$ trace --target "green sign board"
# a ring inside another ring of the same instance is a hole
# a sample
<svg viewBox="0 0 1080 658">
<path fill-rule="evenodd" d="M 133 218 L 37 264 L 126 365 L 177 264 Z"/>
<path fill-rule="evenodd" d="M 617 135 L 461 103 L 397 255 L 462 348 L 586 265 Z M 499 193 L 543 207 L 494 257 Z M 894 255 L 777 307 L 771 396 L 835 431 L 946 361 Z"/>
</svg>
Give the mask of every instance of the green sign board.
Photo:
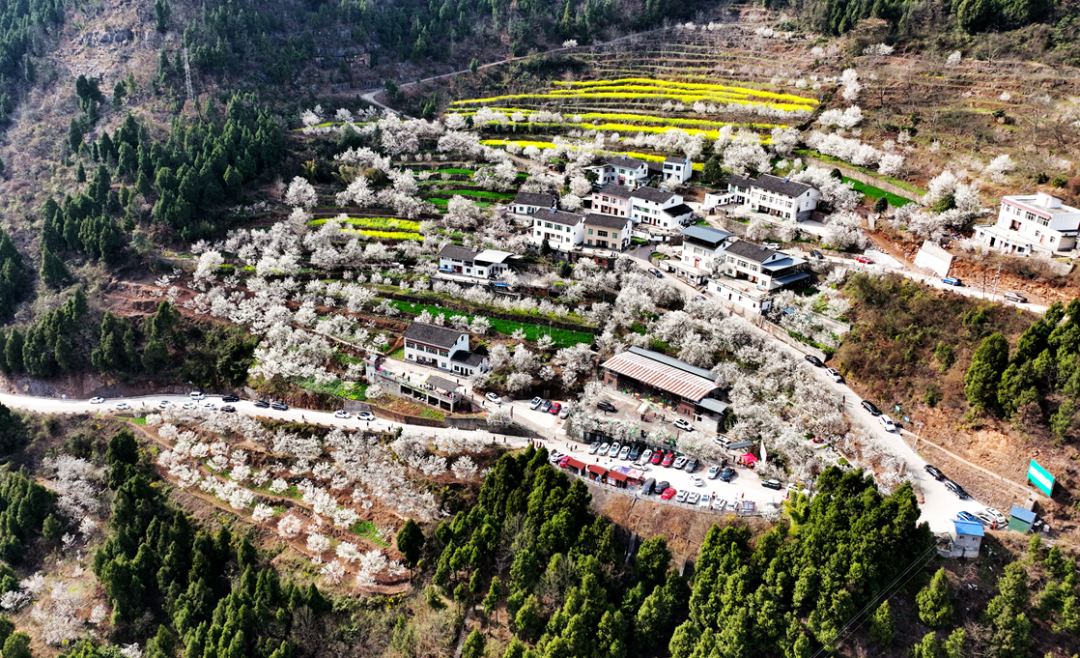
<svg viewBox="0 0 1080 658">
<path fill-rule="evenodd" d="M 1033 459 L 1030 464 L 1027 476 L 1028 480 L 1036 486 L 1040 490 L 1048 496 L 1052 496 L 1055 478 L 1045 469 L 1035 461 Z"/>
</svg>

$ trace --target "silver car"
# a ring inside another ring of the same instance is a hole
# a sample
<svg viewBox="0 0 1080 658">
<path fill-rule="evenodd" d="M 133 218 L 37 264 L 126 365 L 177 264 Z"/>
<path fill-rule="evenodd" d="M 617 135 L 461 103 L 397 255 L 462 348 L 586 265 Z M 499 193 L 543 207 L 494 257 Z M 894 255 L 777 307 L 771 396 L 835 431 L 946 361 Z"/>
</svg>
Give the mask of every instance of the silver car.
<svg viewBox="0 0 1080 658">
<path fill-rule="evenodd" d="M 687 503 L 692 505 L 696 505 L 700 499 L 700 494 L 691 491 L 688 496 Z"/>
<path fill-rule="evenodd" d="M 621 449 L 620 443 L 614 442 L 609 449 L 606 456 L 612 457 L 616 457 Z"/>
<path fill-rule="evenodd" d="M 635 463 L 642 465 L 647 464 L 650 462 L 654 452 L 650 449 L 646 449 L 639 457 L 638 461 Z"/>
<path fill-rule="evenodd" d="M 619 460 L 627 460 L 629 456 L 632 447 L 628 444 L 623 446 L 618 456 Z"/>
</svg>

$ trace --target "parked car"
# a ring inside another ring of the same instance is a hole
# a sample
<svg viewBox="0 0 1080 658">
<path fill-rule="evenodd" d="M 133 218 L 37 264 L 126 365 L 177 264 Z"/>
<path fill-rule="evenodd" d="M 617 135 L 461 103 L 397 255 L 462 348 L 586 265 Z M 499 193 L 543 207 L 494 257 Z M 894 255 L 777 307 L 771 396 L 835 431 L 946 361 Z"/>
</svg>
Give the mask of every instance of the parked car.
<svg viewBox="0 0 1080 658">
<path fill-rule="evenodd" d="M 969 498 L 967 492 L 957 483 L 947 478 L 946 477 L 943 481 L 944 486 L 962 500 Z"/>
<path fill-rule="evenodd" d="M 820 260 L 824 260 L 824 255 L 818 250 L 814 249 L 809 252 L 810 257 Z"/>
<path fill-rule="evenodd" d="M 935 479 L 939 481 L 944 479 L 944 475 L 942 471 L 933 465 L 927 464 L 923 469 Z"/>
<path fill-rule="evenodd" d="M 340 411 L 335 412 L 334 417 L 340 419 L 347 419 L 351 418 L 351 414 L 349 412 L 342 410 L 338 410 Z"/>
<path fill-rule="evenodd" d="M 602 457 L 606 456 L 607 452 L 610 447 L 610 444 L 606 442 L 603 442 L 598 450 L 597 455 Z"/>
<path fill-rule="evenodd" d="M 636 461 L 640 455 L 642 447 L 641 444 L 635 443 L 632 447 L 628 458 L 631 461 Z"/>
<path fill-rule="evenodd" d="M 173 403 L 167 400 L 164 400 L 160 401 L 158 406 L 160 409 L 164 409 L 173 406 Z"/>
<path fill-rule="evenodd" d="M 618 442 L 613 442 L 607 452 L 606 456 L 611 457 L 616 457 L 621 449 L 621 444 Z"/>
<path fill-rule="evenodd" d="M 543 399 L 539 397 L 534 397 L 531 401 L 529 405 L 529 409 L 535 410 L 543 403 Z"/>
<path fill-rule="evenodd" d="M 267 402 L 263 400 L 257 400 L 253 403 L 255 407 L 260 408 L 269 408 L 270 404 Z"/>
<path fill-rule="evenodd" d="M 773 489 L 779 491 L 784 486 L 779 480 L 773 479 L 767 479 L 762 482 L 762 486 L 766 488 Z"/>
<path fill-rule="evenodd" d="M 708 509 L 710 506 L 712 500 L 710 496 L 702 494 L 700 500 L 700 504 L 703 509 Z"/>
<path fill-rule="evenodd" d="M 670 483 L 667 481 L 659 481 L 655 486 L 654 491 L 658 492 L 662 492 L 670 487 Z"/>
<path fill-rule="evenodd" d="M 222 401 L 226 403 L 230 403 L 239 402 L 240 398 L 235 395 L 230 394 L 222 396 Z"/>
<path fill-rule="evenodd" d="M 719 498 L 712 501 L 711 508 L 714 510 L 719 511 L 723 511 L 726 507 L 726 499 Z"/>
<path fill-rule="evenodd" d="M 657 278 L 663 278 L 663 274 L 657 269 L 655 268 L 651 268 L 647 271 L 652 275 Z"/>
<path fill-rule="evenodd" d="M 287 405 L 281 402 L 275 402 L 271 404 L 271 409 L 279 411 L 286 411 L 290 408 Z"/>
<path fill-rule="evenodd" d="M 861 406 L 874 416 L 880 416 L 882 412 L 871 402 L 867 400 L 864 400 L 861 402 Z"/>
<path fill-rule="evenodd" d="M 675 459 L 675 453 L 667 453 L 664 457 L 661 465 L 666 468 L 671 466 Z"/>
<path fill-rule="evenodd" d="M 501 398 L 493 392 L 489 392 L 485 394 L 485 398 L 490 401 L 498 405 L 501 405 Z"/>
<path fill-rule="evenodd" d="M 228 413 L 234 413 L 236 412 L 236 408 L 234 406 L 230 405 L 226 405 L 221 408 L 222 413 L 223 412 Z"/>
<path fill-rule="evenodd" d="M 563 407 L 561 411 L 559 412 L 558 417 L 565 420 L 570 414 L 570 408 L 569 404 L 568 406 Z"/>
<path fill-rule="evenodd" d="M 566 455 L 558 451 L 553 451 L 549 456 L 549 461 L 554 464 L 558 464 Z"/>
<path fill-rule="evenodd" d="M 697 458 L 690 457 L 688 460 L 684 468 L 687 473 L 693 473 L 697 469 L 698 463 Z"/>
<path fill-rule="evenodd" d="M 642 465 L 646 464 L 650 462 L 654 455 L 653 450 L 647 449 L 639 456 L 639 458 L 636 462 Z"/>
<path fill-rule="evenodd" d="M 607 401 L 604 400 L 597 402 L 597 408 L 601 410 L 609 413 L 613 413 L 617 412 L 617 408 L 611 403 Z"/>
<path fill-rule="evenodd" d="M 94 397 L 90 399 L 90 403 L 93 404 L 101 404 L 105 402 L 105 398 L 101 397 Z"/>
<path fill-rule="evenodd" d="M 963 283 L 961 279 L 956 277 L 946 277 L 941 280 L 947 285 L 956 286 L 963 286 Z"/>
<path fill-rule="evenodd" d="M 629 457 L 631 446 L 628 444 L 623 446 L 618 456 L 619 460 L 627 460 Z"/>
<path fill-rule="evenodd" d="M 838 383 L 842 383 L 844 380 L 843 376 L 834 368 L 827 368 L 826 371 L 828 375 L 832 378 L 834 382 Z"/>
<path fill-rule="evenodd" d="M 669 500 L 674 497 L 677 493 L 675 489 L 672 488 L 668 488 L 663 491 L 661 498 L 664 500 Z"/>
<path fill-rule="evenodd" d="M 1006 292 L 1004 295 L 1005 300 L 1016 303 L 1027 303 L 1027 299 L 1024 295 L 1014 292 Z"/>
<path fill-rule="evenodd" d="M 720 475 L 720 479 L 724 482 L 730 482 L 735 473 L 734 469 L 728 467 L 723 470 Z"/>
<path fill-rule="evenodd" d="M 681 503 L 687 501 L 690 492 L 686 489 L 679 491 L 676 497 L 676 501 Z"/>
<path fill-rule="evenodd" d="M 559 462 L 559 464 L 558 464 L 560 468 L 566 468 L 567 465 L 572 458 L 569 456 L 564 456 Z"/>
<path fill-rule="evenodd" d="M 978 520 L 983 525 L 992 530 L 995 530 L 999 528 L 996 518 L 985 510 L 980 511 L 975 513 L 975 516 Z"/>
<path fill-rule="evenodd" d="M 713 480 L 717 479 L 720 475 L 721 471 L 721 467 L 718 465 L 713 465 L 709 470 L 707 474 L 708 479 Z"/>
<path fill-rule="evenodd" d="M 191 401 L 183 403 L 182 408 L 186 410 L 193 410 L 198 408 L 198 403 Z"/>
<path fill-rule="evenodd" d="M 694 477 L 693 482 L 694 486 L 699 487 L 703 487 L 705 484 L 704 480 L 698 477 Z"/>
<path fill-rule="evenodd" d="M 1008 522 L 1007 518 L 999 511 L 994 508 L 988 508 L 983 511 L 995 518 L 996 524 L 996 528 L 1003 528 L 1007 526 Z"/>
<path fill-rule="evenodd" d="M 803 358 L 808 362 L 817 367 L 824 367 L 824 363 L 820 359 L 813 355 L 808 354 Z"/>
<path fill-rule="evenodd" d="M 859 255 L 855 257 L 856 261 L 863 264 L 873 264 L 874 260 L 870 257 L 865 255 Z"/>
<path fill-rule="evenodd" d="M 131 407 L 128 403 L 124 402 L 120 402 L 115 408 L 118 410 L 127 410 L 131 409 Z"/>
<path fill-rule="evenodd" d="M 357 420 L 362 421 L 368 422 L 372 422 L 376 420 L 376 418 L 373 413 L 367 412 L 361 412 L 356 415 Z"/>
<path fill-rule="evenodd" d="M 695 429 L 689 422 L 684 419 L 679 418 L 674 423 L 674 427 L 680 430 L 689 432 Z"/>
<path fill-rule="evenodd" d="M 700 494 L 694 491 L 690 491 L 687 497 L 686 502 L 691 505 L 696 505 L 700 499 Z"/>
<path fill-rule="evenodd" d="M 210 410 L 214 410 L 216 409 L 216 405 L 214 403 L 210 402 L 204 402 L 203 407 Z"/>
<path fill-rule="evenodd" d="M 642 495 L 648 496 L 654 494 L 655 478 L 649 478 L 643 483 L 642 488 Z"/>
<path fill-rule="evenodd" d="M 682 470 L 685 466 L 688 460 L 685 456 L 678 456 L 675 460 L 673 464 L 673 468 L 677 470 Z"/>
<path fill-rule="evenodd" d="M 650 463 L 653 465 L 660 465 L 666 454 L 661 450 L 657 450 L 652 456 Z"/>
<path fill-rule="evenodd" d="M 552 405 L 551 401 L 544 399 L 539 409 L 542 413 L 548 413 Z"/>
<path fill-rule="evenodd" d="M 883 426 L 886 431 L 893 433 L 897 431 L 896 425 L 892 419 L 886 414 L 881 414 L 883 415 L 878 416 L 879 423 Z"/>
<path fill-rule="evenodd" d="M 557 415 L 561 412 L 562 407 L 561 403 L 555 402 L 551 404 L 549 411 L 552 415 Z"/>
<path fill-rule="evenodd" d="M 979 522 L 978 518 L 973 514 L 966 511 L 962 511 L 957 513 L 956 517 L 958 520 L 970 522 Z"/>
<path fill-rule="evenodd" d="M 196 401 L 201 401 L 205 399 L 204 393 L 200 391 L 192 391 L 188 393 L 190 399 Z"/>
<path fill-rule="evenodd" d="M 589 447 L 588 452 L 591 455 L 595 455 L 599 449 L 602 444 L 598 441 L 592 443 Z"/>
</svg>

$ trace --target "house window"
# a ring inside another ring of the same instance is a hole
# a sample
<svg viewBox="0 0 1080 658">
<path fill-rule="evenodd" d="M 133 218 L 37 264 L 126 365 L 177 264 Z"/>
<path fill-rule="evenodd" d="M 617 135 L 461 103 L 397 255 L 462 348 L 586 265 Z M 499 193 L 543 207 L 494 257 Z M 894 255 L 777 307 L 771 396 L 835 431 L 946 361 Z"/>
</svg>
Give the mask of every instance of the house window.
<svg viewBox="0 0 1080 658">
<path fill-rule="evenodd" d="M 589 235 L 593 235 L 593 229 L 589 229 L 588 232 Z"/>
<path fill-rule="evenodd" d="M 617 239 L 618 237 L 618 232 L 612 232 L 612 233 L 611 237 Z"/>
<path fill-rule="evenodd" d="M 599 237 L 608 237 L 608 231 L 598 230 L 597 233 Z"/>
</svg>

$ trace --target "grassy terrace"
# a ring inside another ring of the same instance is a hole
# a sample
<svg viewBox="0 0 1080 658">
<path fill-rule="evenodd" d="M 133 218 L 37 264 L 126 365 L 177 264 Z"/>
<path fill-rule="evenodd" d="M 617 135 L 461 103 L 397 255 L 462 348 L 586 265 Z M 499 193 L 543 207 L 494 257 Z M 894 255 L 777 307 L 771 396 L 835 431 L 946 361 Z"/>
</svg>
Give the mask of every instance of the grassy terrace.
<svg viewBox="0 0 1080 658">
<path fill-rule="evenodd" d="M 551 316 L 535 311 L 524 311 L 507 309 L 499 306 L 475 303 L 452 297 L 448 294 L 431 291 L 423 292 L 411 292 L 409 296 L 421 298 L 422 303 L 432 303 L 437 305 L 441 302 L 452 303 L 468 307 L 483 315 L 486 312 L 519 315 L 531 322 L 533 321 L 542 323 L 548 320 L 553 320 L 565 324 L 579 325 L 583 331 L 592 332 L 596 329 L 584 318 L 572 311 L 568 315 L 561 317 Z M 400 287 L 393 285 L 380 285 L 375 286 L 380 293 L 389 294 L 401 293 Z"/>
<path fill-rule="evenodd" d="M 492 327 L 496 332 L 509 336 L 519 329 L 524 330 L 527 341 L 536 342 L 540 336 L 550 334 L 556 347 L 567 347 L 580 343 L 592 343 L 594 339 L 594 334 L 590 332 L 545 327 L 539 324 L 498 319 L 494 318 L 488 318 Z M 458 315 L 465 315 L 471 321 L 475 318 L 475 314 L 469 314 L 432 304 L 414 303 L 395 300 L 386 301 L 406 314 L 419 315 L 425 310 L 434 315 L 443 314 L 447 318 Z"/>
<path fill-rule="evenodd" d="M 847 162 L 831 156 L 825 155 L 811 149 L 802 149 L 795 152 L 802 157 L 811 157 L 825 162 L 850 168 L 883 181 L 896 185 L 919 196 L 925 195 L 925 191 L 909 183 L 890 177 L 882 175 L 873 170 Z"/>
<path fill-rule="evenodd" d="M 889 205 L 898 208 L 913 202 L 912 200 L 887 192 L 874 186 L 868 185 L 847 177 L 842 177 L 843 181 L 849 184 L 857 191 L 876 200 L 883 197 L 886 198 Z"/>
</svg>

